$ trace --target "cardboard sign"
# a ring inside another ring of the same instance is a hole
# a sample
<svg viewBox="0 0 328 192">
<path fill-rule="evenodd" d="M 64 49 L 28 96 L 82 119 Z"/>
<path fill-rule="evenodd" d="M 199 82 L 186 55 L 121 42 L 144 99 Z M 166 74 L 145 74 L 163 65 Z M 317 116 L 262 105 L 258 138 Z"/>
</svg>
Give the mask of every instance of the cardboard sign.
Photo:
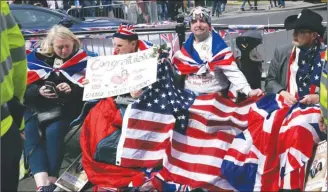
<svg viewBox="0 0 328 192">
<path fill-rule="evenodd" d="M 84 170 L 79 170 L 80 161 L 82 154 L 77 158 L 76 158 L 72 164 L 70 166 L 57 180 L 55 184 L 56 185 L 62 189 L 63 189 L 66 191 L 74 191 L 78 192 L 82 190 L 84 186 L 88 183 L 88 179 L 86 174 Z"/>
<path fill-rule="evenodd" d="M 324 141 L 319 143 L 316 149 L 313 161 L 311 161 L 309 165 L 308 170 L 305 186 L 305 191 L 326 191 L 327 189 L 327 141 Z"/>
<path fill-rule="evenodd" d="M 135 91 L 139 90 L 152 84 L 157 80 L 157 48 L 151 48 L 146 50 L 134 53 L 122 55 L 93 57 L 88 59 L 87 67 L 86 72 L 86 78 L 90 82 L 85 86 L 84 91 L 83 99 L 84 101 L 88 100 L 104 98 L 121 95 Z"/>
</svg>

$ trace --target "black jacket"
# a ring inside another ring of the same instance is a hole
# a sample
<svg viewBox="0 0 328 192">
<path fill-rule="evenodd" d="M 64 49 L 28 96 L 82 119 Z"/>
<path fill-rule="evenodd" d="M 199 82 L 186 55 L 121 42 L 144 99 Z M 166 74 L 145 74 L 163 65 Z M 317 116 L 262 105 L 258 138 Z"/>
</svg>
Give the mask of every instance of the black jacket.
<svg viewBox="0 0 328 192">
<path fill-rule="evenodd" d="M 25 105 L 29 108 L 35 111 L 38 111 L 46 109 L 50 109 L 60 105 L 63 107 L 64 112 L 63 116 L 71 120 L 78 116 L 82 108 L 83 104 L 82 100 L 83 92 L 83 88 L 73 83 L 60 73 L 59 75 L 54 72 L 45 80 L 41 79 L 27 86 L 24 99 L 25 99 Z M 57 85 L 61 83 L 65 82 L 70 85 L 72 91 L 68 94 L 63 93 L 58 91 L 59 99 L 52 99 L 46 98 L 39 94 L 39 90 L 44 84 L 45 86 L 45 81 L 49 81 L 53 82 Z M 55 57 L 47 57 L 36 52 L 36 57 L 43 61 L 51 66 L 53 66 L 54 61 Z"/>
</svg>

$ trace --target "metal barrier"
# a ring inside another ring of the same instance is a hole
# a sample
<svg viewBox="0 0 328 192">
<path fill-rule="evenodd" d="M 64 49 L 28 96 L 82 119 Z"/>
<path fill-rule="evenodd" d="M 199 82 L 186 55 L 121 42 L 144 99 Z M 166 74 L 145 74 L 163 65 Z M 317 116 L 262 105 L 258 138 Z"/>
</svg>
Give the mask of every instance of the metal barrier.
<svg viewBox="0 0 328 192">
<path fill-rule="evenodd" d="M 127 19 L 127 13 L 128 9 L 126 4 L 120 3 L 116 3 L 118 4 L 99 5 L 91 6 L 84 6 L 86 7 L 79 6 L 77 7 L 73 6 L 69 9 L 65 12 L 70 15 L 78 18 L 93 17 L 109 17 L 114 18 Z"/>
<path fill-rule="evenodd" d="M 238 54 L 238 50 L 236 47 L 236 43 L 235 38 L 247 30 L 258 30 L 262 32 L 263 44 L 259 46 L 259 51 L 263 58 L 263 69 L 264 73 L 263 76 L 265 76 L 268 69 L 270 60 L 272 59 L 275 48 L 281 44 L 286 44 L 290 42 L 292 38 L 291 33 L 286 31 L 282 25 L 217 25 L 213 24 L 213 27 L 218 31 L 225 41 L 227 45 L 231 47 L 235 55 Z M 103 30 L 101 31 L 88 31 L 74 32 L 78 37 L 81 41 L 83 46 L 86 50 L 98 53 L 100 55 L 111 55 L 113 51 L 112 35 L 116 30 Z M 176 27 L 170 27 L 168 28 L 137 28 L 136 30 L 141 40 L 147 40 L 153 43 L 158 45 L 162 45 L 168 43 L 173 40 L 176 36 Z M 44 36 L 47 34 L 29 34 L 24 36 L 27 39 L 33 39 L 34 43 L 27 42 L 27 48 L 31 48 L 32 44 L 36 45 L 35 38 L 39 38 Z M 190 30 L 187 26 L 186 31 L 186 37 L 190 34 Z"/>
<path fill-rule="evenodd" d="M 159 4 L 155 1 L 128 1 L 124 2 L 109 4 L 89 6 L 72 6 L 72 8 L 68 9 L 66 13 L 72 16 L 80 18 L 91 17 L 106 17 L 124 19 L 129 21 L 134 24 L 139 23 L 154 23 L 160 20 L 162 21 L 158 11 L 158 6 Z"/>
</svg>

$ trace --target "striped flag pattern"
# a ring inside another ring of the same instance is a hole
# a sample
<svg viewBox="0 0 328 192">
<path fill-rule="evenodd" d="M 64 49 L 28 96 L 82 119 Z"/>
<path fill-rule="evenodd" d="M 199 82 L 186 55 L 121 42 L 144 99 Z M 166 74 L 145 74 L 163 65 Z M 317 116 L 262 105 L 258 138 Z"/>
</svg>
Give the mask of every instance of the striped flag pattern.
<svg viewBox="0 0 328 192">
<path fill-rule="evenodd" d="M 48 77 L 51 73 L 55 72 L 59 72 L 61 73 L 68 79 L 72 82 L 80 86 L 82 86 L 82 80 L 84 79 L 85 75 L 85 70 L 87 63 L 88 54 L 83 50 L 82 49 L 77 52 L 73 57 L 68 60 L 60 67 L 56 69 L 44 62 L 38 59 L 35 55 L 37 49 L 36 49 L 31 53 L 29 54 L 27 58 L 28 62 L 28 80 L 27 84 L 31 84 L 36 81 L 40 79 L 44 79 Z"/>
<path fill-rule="evenodd" d="M 284 104 L 282 96 L 277 95 L 267 95 L 251 107 L 248 117 L 249 126 L 248 129 L 237 135 L 224 158 L 222 165 L 222 174 L 237 191 L 277 191 L 280 189 L 285 189 L 294 190 L 298 189 L 302 190 L 304 186 L 305 165 L 311 156 L 314 144 L 319 142 L 323 138 L 318 128 L 318 122 L 320 115 L 320 108 L 316 105 L 310 106 L 306 106 L 299 103 L 291 107 Z"/>
<path fill-rule="evenodd" d="M 170 66 L 163 63 L 159 65 L 159 72 L 158 81 L 144 91 L 140 98 L 127 108 L 123 119 L 122 134 L 117 148 L 116 165 L 124 167 L 142 167 L 151 168 L 164 166 L 158 173 L 166 180 L 185 185 L 191 188 L 203 188 L 211 190 L 231 190 L 235 189 L 221 176 L 221 164 L 227 150 L 235 135 L 243 131 L 247 126 L 247 117 L 250 106 L 255 102 L 256 98 L 251 98 L 245 102 L 238 105 L 228 99 L 223 98 L 215 94 L 204 95 L 196 97 L 191 93 L 174 87 Z"/>
</svg>

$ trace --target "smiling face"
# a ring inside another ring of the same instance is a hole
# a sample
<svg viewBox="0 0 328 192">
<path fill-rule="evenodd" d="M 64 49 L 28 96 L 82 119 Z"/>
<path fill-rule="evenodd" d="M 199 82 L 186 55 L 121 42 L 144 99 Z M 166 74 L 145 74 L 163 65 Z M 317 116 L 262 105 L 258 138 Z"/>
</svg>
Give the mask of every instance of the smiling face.
<svg viewBox="0 0 328 192">
<path fill-rule="evenodd" d="M 55 54 L 63 59 L 65 59 L 69 57 L 73 52 L 74 44 L 73 40 L 60 38 L 61 37 L 56 37 L 53 42 L 53 47 Z"/>
<path fill-rule="evenodd" d="M 191 30 L 195 37 L 196 42 L 199 42 L 204 40 L 209 36 L 210 32 L 210 27 L 208 23 L 206 22 L 204 18 L 197 18 L 199 19 L 192 20 L 191 23 Z"/>
</svg>

